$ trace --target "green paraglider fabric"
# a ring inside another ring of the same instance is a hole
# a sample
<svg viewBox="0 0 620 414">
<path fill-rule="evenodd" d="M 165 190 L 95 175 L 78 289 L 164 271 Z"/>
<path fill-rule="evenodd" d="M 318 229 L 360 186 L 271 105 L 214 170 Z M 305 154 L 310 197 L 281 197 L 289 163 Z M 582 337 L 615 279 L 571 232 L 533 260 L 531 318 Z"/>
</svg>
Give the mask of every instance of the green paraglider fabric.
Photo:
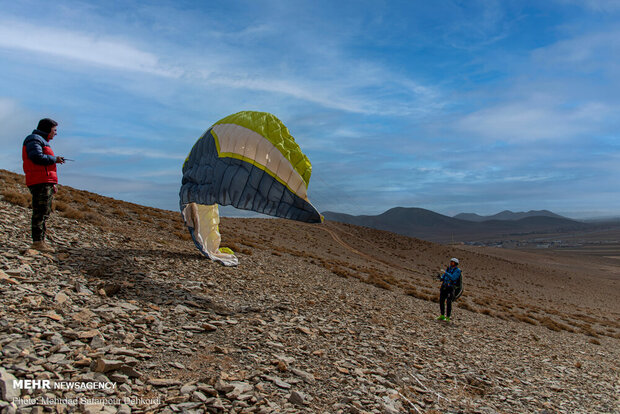
<svg viewBox="0 0 620 414">
<path fill-rule="evenodd" d="M 185 222 L 198 249 L 206 256 L 227 266 L 238 265 L 237 257 L 228 249 L 219 247 L 220 242 L 218 205 L 231 205 L 237 208 L 254 211 L 272 216 L 313 223 L 322 222 L 323 218 L 308 199 L 307 191 L 312 169 L 311 163 L 295 141 L 288 129 L 276 116 L 265 112 L 243 111 L 224 118 L 217 122 L 202 135 L 194 145 L 183 165 L 183 175 L 180 193 L 180 206 Z"/>
<path fill-rule="evenodd" d="M 274 216 L 307 222 L 322 222 L 322 217 L 307 198 L 307 189 L 312 167 L 309 160 L 303 153 L 285 125 L 272 114 L 262 112 L 244 111 L 229 116 L 217 122 L 196 142 L 183 166 L 183 176 L 180 194 L 180 206 L 182 211 L 188 203 L 231 205 L 237 208 L 250 210 Z"/>
</svg>

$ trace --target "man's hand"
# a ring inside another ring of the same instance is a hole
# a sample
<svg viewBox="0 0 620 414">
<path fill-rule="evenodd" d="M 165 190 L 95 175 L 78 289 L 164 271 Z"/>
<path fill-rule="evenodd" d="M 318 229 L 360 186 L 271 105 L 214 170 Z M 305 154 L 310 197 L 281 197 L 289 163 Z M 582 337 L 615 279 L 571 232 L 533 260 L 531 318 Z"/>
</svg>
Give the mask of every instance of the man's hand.
<svg viewBox="0 0 620 414">
<path fill-rule="evenodd" d="M 60 164 L 64 164 L 65 162 L 65 158 L 61 156 L 57 156 L 56 159 L 56 163 Z"/>
</svg>

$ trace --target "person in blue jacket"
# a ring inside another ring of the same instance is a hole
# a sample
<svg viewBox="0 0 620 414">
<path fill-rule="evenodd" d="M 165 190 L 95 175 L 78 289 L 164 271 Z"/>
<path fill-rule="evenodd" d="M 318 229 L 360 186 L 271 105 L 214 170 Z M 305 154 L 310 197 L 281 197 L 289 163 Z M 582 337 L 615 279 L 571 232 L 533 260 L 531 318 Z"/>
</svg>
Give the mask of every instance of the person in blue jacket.
<svg viewBox="0 0 620 414">
<path fill-rule="evenodd" d="M 459 262 L 457 258 L 450 259 L 450 264 L 439 278 L 442 282 L 440 290 L 440 299 L 439 299 L 441 315 L 436 319 L 441 320 L 450 321 L 450 317 L 452 309 L 452 301 L 454 300 L 456 287 L 461 276 L 461 270 L 458 266 Z"/>
</svg>

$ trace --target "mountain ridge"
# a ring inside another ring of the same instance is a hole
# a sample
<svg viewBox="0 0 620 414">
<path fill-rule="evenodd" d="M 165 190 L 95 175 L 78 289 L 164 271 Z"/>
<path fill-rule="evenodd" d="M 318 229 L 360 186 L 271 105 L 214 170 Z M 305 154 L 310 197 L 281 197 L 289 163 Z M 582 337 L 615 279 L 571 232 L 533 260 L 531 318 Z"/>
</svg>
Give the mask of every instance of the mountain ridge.
<svg viewBox="0 0 620 414">
<path fill-rule="evenodd" d="M 492 215 L 479 215 L 475 213 L 460 213 L 452 217 L 459 219 L 478 222 L 480 221 L 499 220 L 517 220 L 529 217 L 550 217 L 573 220 L 569 218 L 552 212 L 548 210 L 530 210 L 526 212 L 514 212 L 510 210 L 504 210 L 500 212 Z"/>
<path fill-rule="evenodd" d="M 504 237 L 545 232 L 562 232 L 589 229 L 590 225 L 553 214 L 544 216 L 532 215 L 507 220 L 495 219 L 480 221 L 465 220 L 443 215 L 429 210 L 413 207 L 394 207 L 376 216 L 368 215 L 355 216 L 346 214 L 327 211 L 322 214 L 326 219 L 340 222 L 385 230 L 412 237 L 416 237 L 432 241 L 444 242 L 453 240 L 462 241 L 474 241 L 482 239 L 495 239 Z M 510 215 L 500 213 L 500 217 L 515 217 L 515 212 Z"/>
</svg>

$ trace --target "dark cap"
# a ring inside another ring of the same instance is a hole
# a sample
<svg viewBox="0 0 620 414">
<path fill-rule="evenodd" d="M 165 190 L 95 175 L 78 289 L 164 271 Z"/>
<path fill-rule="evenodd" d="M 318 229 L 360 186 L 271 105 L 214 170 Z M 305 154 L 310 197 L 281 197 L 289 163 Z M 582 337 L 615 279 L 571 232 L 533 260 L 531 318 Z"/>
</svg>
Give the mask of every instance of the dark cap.
<svg viewBox="0 0 620 414">
<path fill-rule="evenodd" d="M 49 134 L 54 126 L 57 126 L 58 124 L 57 122 L 49 118 L 44 118 L 39 121 L 37 128 L 38 130 Z"/>
</svg>

